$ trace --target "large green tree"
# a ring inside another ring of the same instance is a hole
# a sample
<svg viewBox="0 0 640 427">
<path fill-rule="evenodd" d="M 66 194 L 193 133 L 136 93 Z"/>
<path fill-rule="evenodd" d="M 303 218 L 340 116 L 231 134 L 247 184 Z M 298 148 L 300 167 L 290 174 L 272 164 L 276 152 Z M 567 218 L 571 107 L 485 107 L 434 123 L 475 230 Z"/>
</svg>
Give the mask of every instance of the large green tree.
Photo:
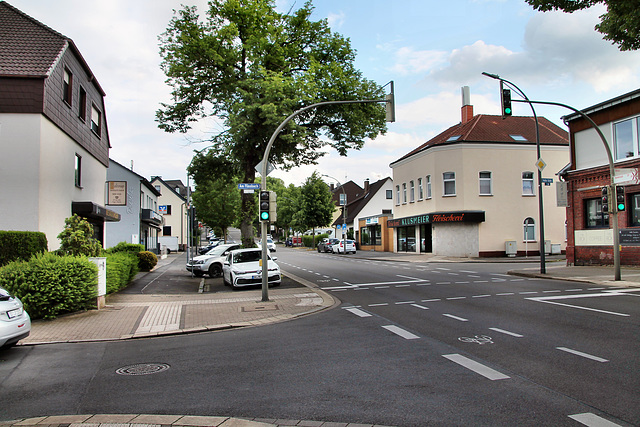
<svg viewBox="0 0 640 427">
<path fill-rule="evenodd" d="M 542 11 L 559 10 L 570 13 L 580 10 L 588 8 L 601 3 L 606 6 L 607 12 L 600 16 L 601 22 L 595 26 L 596 30 L 604 35 L 604 39 L 618 45 L 620 50 L 636 50 L 640 49 L 640 2 L 637 0 L 525 0 L 536 10 Z"/>
<path fill-rule="evenodd" d="M 166 31 L 160 37 L 161 66 L 172 89 L 173 102 L 164 104 L 157 112 L 158 126 L 168 132 L 186 132 L 195 121 L 205 117 L 215 116 L 223 121 L 223 129 L 211 138 L 212 148 L 216 155 L 236 164 L 243 182 L 254 182 L 257 163 L 261 160 L 270 137 L 281 122 L 293 112 L 317 102 L 343 100 L 383 99 L 385 94 L 379 85 L 367 79 L 354 67 L 355 53 L 348 39 L 330 30 L 326 19 L 311 21 L 313 7 L 310 1 L 286 14 L 276 12 L 274 0 L 211 0 L 204 16 L 199 16 L 196 7 L 185 7 L 175 13 Z M 314 164 L 325 151 L 320 148 L 330 145 L 343 155 L 350 149 L 361 149 L 366 138 L 373 138 L 386 130 L 384 106 L 380 104 L 349 104 L 329 106 L 308 110 L 291 120 L 279 136 L 271 150 L 269 161 L 277 167 L 287 169 L 297 165 Z M 253 240 L 252 222 L 256 215 L 254 195 L 243 194 L 241 227 L 243 242 Z"/>
<path fill-rule="evenodd" d="M 313 245 L 315 248 L 315 228 L 329 225 L 331 221 L 335 207 L 332 200 L 332 193 L 327 185 L 315 171 L 305 182 L 301 189 L 300 208 L 298 219 L 303 226 L 307 227 L 304 229 L 312 229 L 314 237 Z"/>
</svg>

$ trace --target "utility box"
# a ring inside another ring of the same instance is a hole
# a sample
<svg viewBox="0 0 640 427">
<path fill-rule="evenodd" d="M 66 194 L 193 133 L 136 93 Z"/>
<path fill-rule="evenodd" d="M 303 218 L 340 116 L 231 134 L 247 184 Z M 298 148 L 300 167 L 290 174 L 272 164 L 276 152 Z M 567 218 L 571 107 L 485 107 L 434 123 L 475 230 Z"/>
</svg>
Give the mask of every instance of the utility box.
<svg viewBox="0 0 640 427">
<path fill-rule="evenodd" d="M 544 243 L 544 251 L 545 255 L 547 255 L 551 254 L 551 241 L 549 240 L 545 240 Z"/>
<path fill-rule="evenodd" d="M 100 309 L 105 307 L 106 303 L 106 257 L 90 257 L 89 260 L 93 262 L 98 268 L 97 298 L 97 308 Z"/>
<path fill-rule="evenodd" d="M 553 255 L 557 255 L 561 254 L 561 244 L 551 244 L 551 254 Z"/>
<path fill-rule="evenodd" d="M 511 257 L 515 257 L 517 254 L 517 245 L 516 241 L 506 241 L 505 244 L 505 251 L 507 256 Z"/>
</svg>

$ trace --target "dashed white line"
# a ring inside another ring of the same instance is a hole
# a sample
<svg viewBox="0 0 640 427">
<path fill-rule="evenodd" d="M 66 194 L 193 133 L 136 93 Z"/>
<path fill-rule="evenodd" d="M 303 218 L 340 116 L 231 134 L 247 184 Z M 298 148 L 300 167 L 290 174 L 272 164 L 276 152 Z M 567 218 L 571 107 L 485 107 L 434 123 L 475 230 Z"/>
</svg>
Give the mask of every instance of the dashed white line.
<svg viewBox="0 0 640 427">
<path fill-rule="evenodd" d="M 479 363 L 473 360 L 459 354 L 450 354 L 442 356 L 466 368 L 491 380 L 496 380 L 509 379 L 510 377 L 495 370 L 485 365 Z"/>
<path fill-rule="evenodd" d="M 488 329 L 508 335 L 519 338 L 523 337 L 523 335 L 508 331 L 498 328 L 493 327 Z"/>
<path fill-rule="evenodd" d="M 442 315 L 459 321 L 466 322 L 469 320 L 467 319 L 450 314 L 444 314 Z"/>
<path fill-rule="evenodd" d="M 417 304 L 410 304 L 413 306 L 417 308 L 424 309 L 422 310 L 427 310 L 430 308 Z"/>
<path fill-rule="evenodd" d="M 569 415 L 569 419 L 570 418 L 580 423 L 589 427 L 613 427 L 620 425 L 607 420 L 592 413 L 582 413 L 580 414 Z"/>
<path fill-rule="evenodd" d="M 514 295 L 516 294 L 512 292 L 509 292 L 505 293 L 498 293 L 495 295 L 500 296 L 507 296 Z"/>
<path fill-rule="evenodd" d="M 401 302 L 397 302 L 393 303 L 396 305 L 411 304 L 416 302 L 414 301 L 403 301 Z"/>
<path fill-rule="evenodd" d="M 421 302 L 434 302 L 441 301 L 441 299 L 424 299 L 426 300 L 421 300 Z"/>
<path fill-rule="evenodd" d="M 390 304 L 388 303 L 377 303 L 373 304 L 369 304 L 368 306 L 371 307 L 383 306 L 387 306 Z"/>
<path fill-rule="evenodd" d="M 603 363 L 608 362 L 608 360 L 597 356 L 592 355 L 582 352 L 564 347 L 556 347 L 556 349 L 570 353 L 576 355 L 592 360 L 597 361 Z"/>
<path fill-rule="evenodd" d="M 372 315 L 364 311 L 357 308 L 346 308 L 345 310 L 350 312 L 360 317 L 371 317 Z"/>
<path fill-rule="evenodd" d="M 463 296 L 461 297 L 451 297 L 445 299 L 447 300 L 456 300 L 465 299 L 467 298 Z"/>
<path fill-rule="evenodd" d="M 471 297 L 473 298 L 482 298 L 491 297 L 491 295 L 487 294 L 483 294 L 485 295 L 477 295 Z"/>
<path fill-rule="evenodd" d="M 419 339 L 419 336 L 418 336 L 399 327 L 394 325 L 385 325 L 387 326 L 382 326 L 383 328 L 388 330 L 393 333 L 398 335 L 406 339 Z"/>
</svg>

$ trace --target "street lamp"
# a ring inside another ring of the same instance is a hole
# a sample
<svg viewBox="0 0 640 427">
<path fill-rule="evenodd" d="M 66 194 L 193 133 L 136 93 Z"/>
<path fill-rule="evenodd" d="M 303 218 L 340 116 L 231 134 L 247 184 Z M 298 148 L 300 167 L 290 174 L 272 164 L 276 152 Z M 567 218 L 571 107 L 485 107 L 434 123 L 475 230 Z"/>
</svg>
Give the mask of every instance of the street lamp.
<svg viewBox="0 0 640 427">
<path fill-rule="evenodd" d="M 502 90 L 503 82 L 506 83 L 517 91 L 531 107 L 535 121 L 536 139 L 538 171 L 538 203 L 539 207 L 540 235 L 540 242 L 539 246 L 540 254 L 540 273 L 545 275 L 546 271 L 545 255 L 544 226 L 543 195 L 542 192 L 542 169 L 539 165 L 541 162 L 541 151 L 538 119 L 533 105 L 523 91 L 513 83 L 494 74 L 484 72 L 481 74 L 500 81 Z"/>
<path fill-rule="evenodd" d="M 347 200 L 347 196 L 343 185 L 335 178 L 325 174 L 324 174 L 320 176 L 322 176 L 335 180 L 341 188 L 344 195 L 343 214 L 343 225 L 346 226 L 346 214 Z M 346 256 L 346 230 L 345 228 L 343 235 L 343 238 L 344 252 Z"/>
</svg>

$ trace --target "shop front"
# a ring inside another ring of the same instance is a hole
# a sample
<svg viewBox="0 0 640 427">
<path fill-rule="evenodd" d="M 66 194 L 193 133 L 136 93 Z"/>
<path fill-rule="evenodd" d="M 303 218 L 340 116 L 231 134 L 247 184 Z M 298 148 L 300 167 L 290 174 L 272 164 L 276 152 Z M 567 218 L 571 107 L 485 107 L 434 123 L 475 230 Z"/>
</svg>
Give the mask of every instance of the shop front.
<svg viewBox="0 0 640 427">
<path fill-rule="evenodd" d="M 395 252 L 433 253 L 437 255 L 456 256 L 478 256 L 479 250 L 479 224 L 485 221 L 485 211 L 458 211 L 456 212 L 438 212 L 387 220 L 387 226 L 390 230 L 394 230 L 395 242 Z"/>
<path fill-rule="evenodd" d="M 388 227 L 388 220 L 392 215 L 380 215 L 375 217 L 359 218 L 359 228 L 358 232 L 359 238 L 359 250 L 369 251 L 393 252 L 393 229 Z"/>
</svg>

